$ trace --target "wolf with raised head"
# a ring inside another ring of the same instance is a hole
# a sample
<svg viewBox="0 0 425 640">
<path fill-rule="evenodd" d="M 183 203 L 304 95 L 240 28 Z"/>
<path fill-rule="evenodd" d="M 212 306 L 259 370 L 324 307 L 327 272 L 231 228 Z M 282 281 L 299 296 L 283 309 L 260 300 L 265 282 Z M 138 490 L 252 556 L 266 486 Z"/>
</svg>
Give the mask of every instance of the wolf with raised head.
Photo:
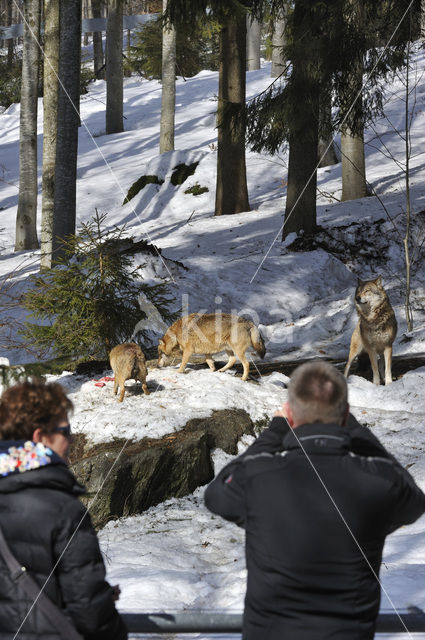
<svg viewBox="0 0 425 640">
<path fill-rule="evenodd" d="M 378 355 L 384 354 L 385 366 L 385 385 L 390 384 L 392 380 L 391 366 L 392 362 L 392 346 L 397 333 L 397 323 L 394 312 L 387 295 L 382 285 L 382 279 L 380 275 L 375 280 L 363 281 L 359 279 L 355 293 L 355 305 L 359 317 L 359 321 L 352 335 L 348 360 L 344 373 L 347 378 L 351 364 L 355 357 L 363 351 L 368 353 L 372 368 L 374 384 L 380 384 L 380 376 L 378 366 Z"/>
<path fill-rule="evenodd" d="M 166 365 L 173 356 L 183 358 L 178 372 L 183 373 L 192 354 L 202 354 L 206 356 L 206 361 L 211 370 L 215 371 L 214 361 L 211 356 L 225 350 L 229 358 L 226 365 L 218 371 L 225 371 L 234 365 L 237 357 L 243 365 L 243 373 L 242 380 L 247 380 L 249 373 L 249 364 L 245 355 L 246 350 L 252 346 L 262 359 L 265 354 L 265 347 L 263 339 L 258 329 L 253 322 L 242 317 L 235 315 L 218 312 L 218 313 L 205 314 L 195 313 L 182 317 L 171 326 L 159 342 L 158 349 L 158 367 Z"/>
<path fill-rule="evenodd" d="M 114 383 L 114 392 L 116 395 L 120 387 L 120 395 L 118 401 L 122 403 L 125 393 L 125 381 L 129 379 L 139 380 L 142 384 L 142 388 L 145 395 L 149 395 L 149 391 L 146 383 L 147 369 L 144 355 L 140 346 L 135 343 L 123 343 L 114 347 L 111 351 L 109 356 L 111 367 L 113 371 L 115 380 Z"/>
</svg>

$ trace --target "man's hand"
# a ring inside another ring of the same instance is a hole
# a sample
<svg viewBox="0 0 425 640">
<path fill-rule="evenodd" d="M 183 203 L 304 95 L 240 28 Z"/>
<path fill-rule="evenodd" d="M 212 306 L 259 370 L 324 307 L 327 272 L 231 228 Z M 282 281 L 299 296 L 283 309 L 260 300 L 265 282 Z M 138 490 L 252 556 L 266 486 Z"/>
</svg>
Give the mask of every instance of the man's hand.
<svg viewBox="0 0 425 640">
<path fill-rule="evenodd" d="M 291 421 L 292 423 L 292 413 L 291 411 L 288 403 L 283 403 L 281 407 L 275 412 L 273 417 L 281 417 L 286 419 L 288 423 L 292 426 Z"/>
<path fill-rule="evenodd" d="M 121 590 L 118 584 L 111 587 L 112 588 L 113 596 L 113 600 L 115 601 L 119 600 L 120 594 L 121 594 Z"/>
</svg>

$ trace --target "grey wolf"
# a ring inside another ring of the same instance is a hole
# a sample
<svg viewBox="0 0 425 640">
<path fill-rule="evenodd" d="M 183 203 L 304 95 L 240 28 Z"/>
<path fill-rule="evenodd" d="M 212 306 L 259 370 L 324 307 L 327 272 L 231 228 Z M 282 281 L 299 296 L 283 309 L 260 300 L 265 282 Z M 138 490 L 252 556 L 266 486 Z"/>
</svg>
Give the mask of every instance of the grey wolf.
<svg viewBox="0 0 425 640">
<path fill-rule="evenodd" d="M 1 528 L 9 546 L 19 562 L 40 585 L 46 585 L 45 593 L 79 630 L 81 637 L 124 640 L 128 637 L 125 626 L 115 608 L 110 587 L 105 580 L 105 567 L 95 531 L 80 499 L 84 489 L 67 465 L 61 451 L 65 434 L 56 430 L 67 423 L 72 404 L 60 384 L 32 380 L 10 387 L 3 393 L 0 403 L 0 498 Z M 63 628 L 58 629 L 54 622 L 42 613 L 37 600 L 30 610 L 31 601 L 12 579 L 2 558 L 0 564 L 0 638 L 18 637 L 22 640 L 33 638 L 56 639 L 68 637 L 68 632 Z M 17 634 L 23 619 L 23 611 L 30 612 L 23 629 Z M 66 547 L 66 554 L 58 561 Z"/>
<path fill-rule="evenodd" d="M 139 380 L 142 384 L 142 388 L 145 395 L 149 395 L 149 391 L 146 383 L 147 371 L 144 354 L 140 346 L 135 343 L 123 343 L 116 346 L 111 350 L 109 358 L 112 370 L 113 370 L 115 379 L 114 384 L 114 393 L 117 394 L 119 386 L 121 390 L 118 401 L 122 403 L 125 393 L 125 381 L 129 379 Z"/>
<path fill-rule="evenodd" d="M 380 599 L 380 586 L 377 580 L 386 535 L 400 526 L 414 522 L 425 510 L 425 496 L 409 474 L 382 445 L 368 428 L 361 425 L 348 413 L 346 380 L 343 375 L 326 362 L 304 364 L 292 373 L 288 394 L 288 406 L 283 405 L 284 416 L 275 415 L 270 424 L 247 450 L 222 469 L 205 491 L 205 503 L 208 509 L 245 529 L 248 578 L 243 627 L 243 640 L 326 640 L 330 639 L 373 640 Z M 354 541 L 359 541 L 366 557 L 361 556 Z M 338 509 L 329 497 L 336 499 Z"/>
<path fill-rule="evenodd" d="M 263 339 L 258 329 L 253 322 L 237 315 L 222 313 L 203 314 L 193 313 L 178 320 L 170 327 L 159 342 L 158 349 L 158 367 L 164 366 L 173 357 L 182 356 L 179 372 L 183 373 L 192 354 L 204 354 L 208 365 L 212 371 L 216 371 L 214 362 L 211 356 L 225 350 L 229 358 L 227 364 L 218 371 L 225 371 L 234 366 L 237 356 L 243 365 L 243 373 L 242 380 L 247 380 L 249 373 L 249 364 L 245 355 L 247 349 L 253 347 L 262 359 L 265 354 L 265 347 Z"/>
<path fill-rule="evenodd" d="M 348 360 L 344 373 L 347 378 L 352 361 L 364 350 L 368 353 L 372 368 L 374 384 L 380 384 L 380 377 L 378 365 L 378 355 L 384 354 L 385 366 L 385 385 L 390 384 L 392 380 L 392 346 L 397 333 L 397 323 L 394 312 L 387 295 L 382 285 L 382 279 L 380 275 L 375 280 L 363 281 L 359 279 L 355 293 L 355 305 L 359 318 L 358 323 L 352 335 Z"/>
</svg>

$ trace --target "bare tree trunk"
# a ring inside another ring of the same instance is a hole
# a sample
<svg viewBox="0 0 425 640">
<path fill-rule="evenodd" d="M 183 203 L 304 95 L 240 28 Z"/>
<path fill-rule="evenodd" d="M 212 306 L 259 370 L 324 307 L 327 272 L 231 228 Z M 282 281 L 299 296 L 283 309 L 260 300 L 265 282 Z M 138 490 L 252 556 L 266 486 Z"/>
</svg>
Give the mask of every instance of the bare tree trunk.
<svg viewBox="0 0 425 640">
<path fill-rule="evenodd" d="M 246 18 L 247 32 L 247 43 L 246 47 L 247 51 L 247 71 L 256 70 L 260 69 L 260 52 L 261 30 L 261 25 L 259 21 L 251 18 L 248 14 Z"/>
<path fill-rule="evenodd" d="M 341 132 L 342 178 L 342 201 L 365 197 L 367 193 L 364 146 L 364 120 L 362 96 L 363 72 L 363 58 L 361 54 L 359 58 L 353 59 L 351 74 L 349 80 L 351 95 L 355 97 L 351 107 L 352 111 L 349 116 L 352 126 L 345 126 Z M 357 21 L 360 26 L 364 22 L 362 0 L 348 0 L 352 8 L 352 19 Z"/>
<path fill-rule="evenodd" d="M 122 61 L 123 17 L 123 0 L 108 0 L 107 36 L 106 45 L 106 71 L 107 93 L 106 116 L 106 134 L 119 133 L 123 131 L 123 66 Z"/>
<path fill-rule="evenodd" d="M 317 150 L 318 146 L 319 106 L 320 87 L 318 78 L 317 61 L 315 57 L 315 47 L 306 46 L 304 51 L 298 49 L 298 53 L 293 55 L 291 80 L 293 96 L 298 96 L 289 124 L 289 155 L 287 193 L 284 226 L 282 240 L 291 232 L 297 232 L 313 233 L 316 227 Z M 310 16 L 308 7 L 302 3 L 295 3 L 294 14 L 294 30 L 293 37 L 295 42 L 300 42 L 306 38 L 306 26 L 309 25 Z"/>
<path fill-rule="evenodd" d="M 59 74 L 61 81 L 61 86 L 59 90 L 54 197 L 53 235 L 52 250 L 54 261 L 61 257 L 63 249 L 62 239 L 75 232 L 76 204 L 77 153 L 78 145 L 80 65 L 81 45 L 81 0 L 61 0 L 60 19 L 60 41 Z"/>
<path fill-rule="evenodd" d="M 104 68 L 103 70 L 104 62 L 103 48 L 102 37 L 102 32 L 93 32 L 93 49 L 94 71 L 96 78 L 105 78 Z M 102 18 L 102 13 L 101 9 L 102 7 L 102 0 L 91 0 L 92 16 L 94 18 Z"/>
<path fill-rule="evenodd" d="M 342 201 L 360 198 L 367 196 L 367 187 L 365 173 L 365 165 L 364 142 L 363 132 L 360 134 L 352 134 L 347 128 L 346 132 L 341 134 L 342 176 Z"/>
<path fill-rule="evenodd" d="M 231 214 L 250 210 L 246 178 L 245 149 L 245 129 L 246 117 L 245 104 L 246 82 L 246 14 L 241 11 L 228 17 L 227 22 L 222 25 L 220 36 L 219 92 L 217 116 L 218 139 L 216 197 L 215 208 L 215 215 Z"/>
<path fill-rule="evenodd" d="M 13 38 L 7 39 L 7 65 L 10 69 L 13 63 L 13 56 L 14 50 L 13 43 Z M 13 0 L 7 0 L 7 4 L 6 8 L 7 12 L 7 25 L 9 26 L 13 24 L 12 13 L 13 4 Z"/>
<path fill-rule="evenodd" d="M 24 5 L 24 39 L 22 63 L 20 122 L 20 138 L 19 161 L 20 165 L 19 178 L 19 193 L 16 226 L 15 251 L 39 248 L 36 229 L 38 184 L 37 179 L 37 125 L 38 85 L 40 50 L 39 45 L 40 34 L 41 0 L 27 0 Z"/>
<path fill-rule="evenodd" d="M 174 150 L 175 107 L 176 86 L 175 77 L 176 51 L 176 32 L 174 27 L 169 24 L 164 24 L 162 35 L 162 98 L 160 128 L 160 153 Z M 165 12 L 167 8 L 168 0 L 163 0 L 163 11 Z"/>
<path fill-rule="evenodd" d="M 89 11 L 88 0 L 82 0 L 82 17 L 85 19 L 89 18 Z M 88 46 L 89 38 L 89 33 L 85 32 L 83 36 L 83 44 L 84 46 Z"/>
<path fill-rule="evenodd" d="M 335 149 L 331 127 L 331 96 L 325 91 L 326 95 L 320 100 L 319 117 L 319 130 L 318 153 L 318 165 L 320 168 L 337 164 L 338 160 Z"/>
<path fill-rule="evenodd" d="M 42 188 L 42 212 L 41 235 L 41 268 L 51 268 L 52 264 L 53 221 L 54 207 L 55 179 L 56 151 L 57 123 L 58 95 L 59 58 L 60 0 L 45 0 L 44 16 L 45 26 L 44 49 L 44 86 L 43 109 L 44 113 L 43 132 L 43 165 Z"/>
<path fill-rule="evenodd" d="M 403 239 L 403 243 L 405 256 L 406 276 L 405 307 L 405 312 L 407 327 L 408 331 L 412 331 L 413 327 L 412 306 L 410 301 L 411 289 L 411 270 L 410 247 L 411 204 L 410 195 L 410 158 L 411 152 L 410 133 L 411 123 L 409 109 L 410 83 L 409 69 L 410 61 L 410 44 L 408 44 L 407 53 L 406 75 L 405 98 L 405 177 L 406 202 L 406 224 L 405 235 Z"/>
<path fill-rule="evenodd" d="M 277 18 L 274 22 L 273 26 L 272 45 L 272 56 L 271 77 L 278 77 L 284 70 L 286 65 L 286 61 L 284 57 L 282 48 L 284 44 L 286 19 L 285 15 L 282 11 L 282 16 Z"/>
</svg>

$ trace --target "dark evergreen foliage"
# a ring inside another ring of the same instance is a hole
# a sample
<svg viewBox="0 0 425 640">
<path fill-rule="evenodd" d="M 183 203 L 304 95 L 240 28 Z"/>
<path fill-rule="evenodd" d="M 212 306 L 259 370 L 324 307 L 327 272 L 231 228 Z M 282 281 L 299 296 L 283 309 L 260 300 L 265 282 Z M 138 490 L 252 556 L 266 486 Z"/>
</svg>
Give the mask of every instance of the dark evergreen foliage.
<svg viewBox="0 0 425 640">
<path fill-rule="evenodd" d="M 143 264 L 134 266 L 133 257 L 127 250 L 133 238 L 124 237 L 125 226 L 105 230 L 104 225 L 107 214 L 99 215 L 96 209 L 96 214 L 89 223 L 82 224 L 78 233 L 64 240 L 65 254 L 51 270 L 39 274 L 31 278 L 33 287 L 24 295 L 24 304 L 36 322 L 27 322 L 24 335 L 43 355 L 51 351 L 58 356 L 70 356 L 86 359 L 105 359 L 114 345 L 131 339 L 136 325 L 144 316 L 138 304 L 138 297 L 142 292 L 155 305 L 165 321 L 173 322 L 176 316 L 167 309 L 174 300 L 168 295 L 166 284 L 150 285 L 143 283 Z"/>
<path fill-rule="evenodd" d="M 185 77 L 192 77 L 204 69 L 218 70 L 218 25 L 210 19 L 203 24 L 199 21 L 186 21 L 178 26 L 176 33 L 176 71 L 178 75 Z M 162 74 L 162 34 L 163 20 L 159 18 L 146 24 L 134 34 L 133 43 L 131 47 L 130 66 L 136 71 L 152 78 L 160 79 Z"/>
<path fill-rule="evenodd" d="M 410 36 L 410 13 L 405 14 L 410 2 L 406 0 L 361 0 L 362 15 L 360 22 L 353 13 L 353 2 L 349 0 L 296 0 L 294 8 L 288 14 L 285 53 L 286 60 L 306 59 L 308 67 L 302 85 L 296 83 L 292 74 L 292 66 L 288 66 L 285 74 L 270 85 L 269 89 L 251 101 L 248 106 L 248 140 L 255 151 L 266 150 L 274 154 L 289 135 L 289 130 L 300 117 L 305 117 L 305 109 L 300 110 L 297 105 L 309 103 L 311 88 L 305 80 L 306 74 L 312 86 L 320 86 L 321 97 L 332 95 L 334 114 L 333 122 L 322 123 L 325 128 L 341 129 L 347 126 L 355 133 L 358 126 L 369 121 L 382 112 L 383 82 L 388 80 L 393 72 L 405 64 L 405 44 Z M 361 93 L 351 79 L 352 61 L 362 59 L 367 83 Z M 252 11 L 260 16 L 267 4 L 272 14 L 281 8 L 282 0 L 252 0 Z M 301 38 L 294 38 L 293 33 L 299 33 L 299 26 L 295 21 L 302 18 L 305 27 Z M 419 0 L 414 0 L 411 10 L 415 16 L 419 10 Z"/>
</svg>

